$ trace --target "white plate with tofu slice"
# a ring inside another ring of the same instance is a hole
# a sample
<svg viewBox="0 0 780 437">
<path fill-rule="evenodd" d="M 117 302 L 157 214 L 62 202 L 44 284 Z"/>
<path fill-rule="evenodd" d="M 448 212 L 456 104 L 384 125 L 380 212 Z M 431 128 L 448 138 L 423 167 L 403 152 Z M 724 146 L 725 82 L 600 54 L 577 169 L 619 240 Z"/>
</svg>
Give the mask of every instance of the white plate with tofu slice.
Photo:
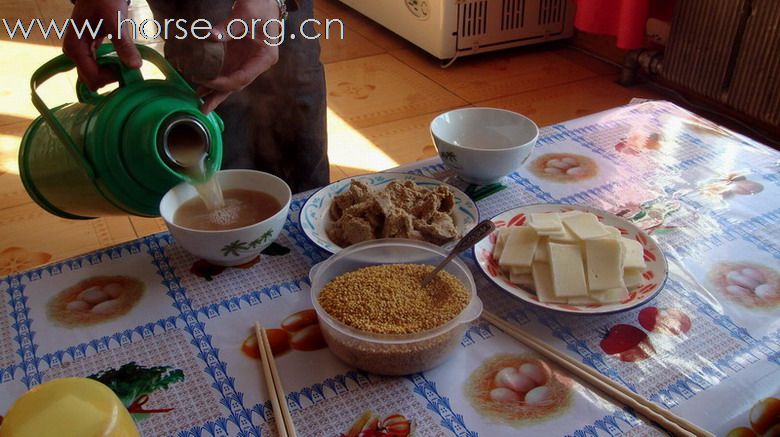
<svg viewBox="0 0 780 437">
<path fill-rule="evenodd" d="M 558 204 L 536 204 L 505 211 L 492 219 L 498 229 L 474 246 L 474 254 L 478 264 L 487 277 L 504 290 L 530 303 L 553 310 L 581 314 L 601 314 L 627 310 L 651 300 L 664 286 L 668 273 L 667 261 L 662 251 L 651 237 L 628 221 L 605 211 L 585 206 Z"/>
</svg>

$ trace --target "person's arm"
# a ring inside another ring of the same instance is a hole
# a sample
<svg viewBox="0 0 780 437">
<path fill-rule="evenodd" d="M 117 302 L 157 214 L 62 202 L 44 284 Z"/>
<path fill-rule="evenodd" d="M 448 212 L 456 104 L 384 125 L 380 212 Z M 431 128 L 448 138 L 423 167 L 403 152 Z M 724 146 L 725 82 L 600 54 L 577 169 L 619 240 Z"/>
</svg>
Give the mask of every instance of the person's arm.
<svg viewBox="0 0 780 437">
<path fill-rule="evenodd" d="M 73 26 L 68 27 L 63 43 L 63 52 L 75 62 L 80 81 L 87 85 L 90 89 L 95 90 L 109 83 L 116 81 L 115 75 L 109 68 L 98 65 L 95 59 L 95 50 L 109 36 L 121 61 L 129 68 L 140 68 L 142 61 L 140 54 L 134 44 L 130 27 L 126 24 L 122 30 L 122 37 L 118 38 L 119 33 L 118 24 L 118 13 L 121 12 L 122 17 L 126 17 L 128 10 L 128 0 L 75 0 L 71 18 Z M 82 29 L 87 19 L 94 30 L 101 23 L 99 30 L 94 38 L 88 30 L 83 32 L 80 38 L 73 30 L 74 26 Z"/>
<path fill-rule="evenodd" d="M 237 0 L 234 5 L 231 16 L 212 30 L 211 41 L 226 41 L 224 61 L 222 70 L 217 77 L 199 84 L 198 92 L 204 99 L 204 104 L 201 109 L 205 113 L 211 112 L 234 92 L 241 90 L 250 84 L 260 75 L 272 67 L 278 60 L 279 55 L 278 44 L 274 44 L 274 36 L 280 35 L 282 30 L 278 23 L 281 16 L 281 9 L 277 0 Z M 240 19 L 251 26 L 252 20 L 259 20 L 258 29 L 255 40 L 249 36 L 242 39 L 229 39 L 226 27 L 229 22 L 235 19 Z M 262 26 L 270 20 L 278 20 L 267 26 Z M 286 0 L 290 6 L 295 7 L 290 0 Z M 263 31 L 268 32 L 266 36 Z"/>
</svg>

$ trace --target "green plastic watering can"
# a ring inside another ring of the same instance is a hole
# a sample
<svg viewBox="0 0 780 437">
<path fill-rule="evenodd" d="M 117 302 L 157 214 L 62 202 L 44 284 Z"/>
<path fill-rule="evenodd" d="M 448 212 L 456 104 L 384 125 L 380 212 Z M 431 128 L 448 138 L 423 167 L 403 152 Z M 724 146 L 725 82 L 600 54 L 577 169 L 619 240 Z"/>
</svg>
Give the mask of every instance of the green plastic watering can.
<svg viewBox="0 0 780 437">
<path fill-rule="evenodd" d="M 20 175 L 26 190 L 35 202 L 50 213 L 69 219 L 85 219 L 113 215 L 159 216 L 159 201 L 168 190 L 183 181 L 196 182 L 198 177 L 206 179 L 221 167 L 223 121 L 214 113 L 205 116 L 199 109 L 201 102 L 193 89 L 163 57 L 148 47 L 138 46 L 142 58 L 154 64 L 165 76 L 164 80 L 146 80 L 138 69 L 129 69 L 121 63 L 112 45 L 106 44 L 97 49 L 96 58 L 99 64 L 113 67 L 119 78 L 119 88 L 104 94 L 95 93 L 80 81 L 76 86 L 77 102 L 49 109 L 36 92 L 37 87 L 52 77 L 75 68 L 75 64 L 65 55 L 58 56 L 40 67 L 31 78 L 32 102 L 41 115 L 27 129 L 22 140 L 19 153 Z M 200 164 L 200 173 L 192 172 Z"/>
</svg>

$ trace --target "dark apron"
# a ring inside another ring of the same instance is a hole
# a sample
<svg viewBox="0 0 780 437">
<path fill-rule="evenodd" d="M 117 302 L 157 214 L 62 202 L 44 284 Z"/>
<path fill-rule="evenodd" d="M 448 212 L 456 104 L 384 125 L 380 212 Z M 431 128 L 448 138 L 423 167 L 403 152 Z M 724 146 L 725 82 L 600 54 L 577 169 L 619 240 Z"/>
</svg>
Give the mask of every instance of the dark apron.
<svg viewBox="0 0 780 437">
<path fill-rule="evenodd" d="M 286 39 L 279 47 L 279 62 L 244 89 L 232 95 L 215 110 L 225 122 L 223 168 L 250 168 L 272 173 L 284 179 L 295 193 L 324 185 L 329 182 L 329 168 L 327 154 L 326 115 L 327 111 L 324 70 L 320 60 L 320 41 L 307 39 L 298 34 L 296 39 L 289 39 L 290 33 L 298 33 L 301 22 L 313 16 L 312 0 L 300 1 L 300 9 L 290 14 L 285 26 Z M 209 20 L 214 26 L 229 17 L 233 1 L 229 0 L 147 0 L 156 20 L 160 22 L 165 19 L 187 19 L 189 23 L 199 18 Z M 165 55 L 169 58 L 188 55 L 186 50 L 175 50 L 179 40 L 172 38 L 165 42 Z M 307 25 L 305 31 L 313 34 L 313 26 Z M 262 26 L 258 24 L 258 34 L 262 33 Z"/>
</svg>

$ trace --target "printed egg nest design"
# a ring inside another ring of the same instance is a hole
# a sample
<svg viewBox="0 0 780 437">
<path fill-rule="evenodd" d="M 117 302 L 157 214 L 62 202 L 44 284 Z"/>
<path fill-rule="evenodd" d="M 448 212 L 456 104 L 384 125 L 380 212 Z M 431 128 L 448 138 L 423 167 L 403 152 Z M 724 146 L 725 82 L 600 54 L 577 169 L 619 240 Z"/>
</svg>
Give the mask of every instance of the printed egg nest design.
<svg viewBox="0 0 780 437">
<path fill-rule="evenodd" d="M 47 314 L 50 320 L 68 327 L 76 327 L 101 323 L 121 316 L 129 312 L 138 302 L 141 298 L 145 288 L 142 282 L 134 278 L 122 276 L 96 276 L 82 281 L 61 291 L 50 300 L 47 306 Z"/>
<path fill-rule="evenodd" d="M 542 155 L 536 158 L 530 165 L 532 172 L 538 177 L 549 180 L 565 183 L 579 181 L 592 178 L 596 176 L 598 172 L 598 166 L 594 160 L 585 156 L 581 155 L 566 153 L 552 153 Z"/>
<path fill-rule="evenodd" d="M 482 416 L 494 418 L 513 426 L 527 425 L 531 422 L 539 422 L 561 414 L 572 404 L 571 380 L 552 368 L 540 359 L 530 356 L 500 354 L 486 361 L 471 374 L 464 387 L 466 396 L 474 407 Z"/>
<path fill-rule="evenodd" d="M 777 271 L 762 265 L 746 262 L 721 262 L 713 267 L 709 274 L 709 281 L 714 284 L 717 290 L 728 299 L 748 308 L 769 310 L 780 306 L 780 275 Z"/>
</svg>

